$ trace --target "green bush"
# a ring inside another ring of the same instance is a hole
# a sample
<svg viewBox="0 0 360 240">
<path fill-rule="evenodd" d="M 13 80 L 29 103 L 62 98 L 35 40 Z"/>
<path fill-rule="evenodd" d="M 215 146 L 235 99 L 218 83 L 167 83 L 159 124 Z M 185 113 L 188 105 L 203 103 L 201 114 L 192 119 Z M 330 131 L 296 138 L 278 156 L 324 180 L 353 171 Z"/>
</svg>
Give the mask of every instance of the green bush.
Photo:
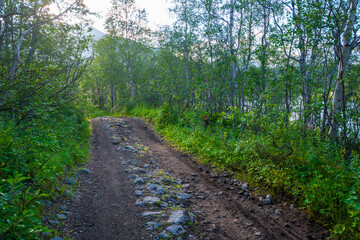
<svg viewBox="0 0 360 240">
<path fill-rule="evenodd" d="M 37 201 L 46 198 L 55 198 L 61 194 L 61 186 L 65 177 L 71 174 L 71 172 L 77 165 L 82 164 L 87 160 L 89 155 L 88 148 L 90 132 L 89 125 L 82 112 L 72 106 L 65 108 L 60 108 L 42 112 L 34 112 L 33 117 L 21 122 L 16 121 L 9 116 L 4 116 L 0 121 L 1 128 L 0 133 L 0 174 L 1 178 L 0 187 L 0 233 L 1 239 L 37 239 L 40 233 L 49 229 L 42 227 L 41 219 L 43 214 L 41 205 Z"/>
</svg>

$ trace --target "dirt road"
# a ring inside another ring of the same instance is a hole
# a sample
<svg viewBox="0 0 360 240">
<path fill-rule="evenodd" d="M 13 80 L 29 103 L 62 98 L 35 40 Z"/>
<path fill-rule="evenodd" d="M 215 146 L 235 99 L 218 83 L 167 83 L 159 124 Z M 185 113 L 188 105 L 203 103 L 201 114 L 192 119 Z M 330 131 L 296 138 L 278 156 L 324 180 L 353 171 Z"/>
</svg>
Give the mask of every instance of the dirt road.
<svg viewBox="0 0 360 240">
<path fill-rule="evenodd" d="M 70 208 L 70 214 L 66 222 L 67 229 L 71 229 L 71 237 L 75 239 L 159 239 L 163 238 L 178 239 L 272 239 L 276 240 L 303 239 L 326 239 L 328 235 L 325 229 L 318 225 L 308 221 L 304 213 L 287 204 L 275 204 L 272 198 L 264 196 L 254 196 L 249 185 L 233 178 L 231 173 L 222 173 L 216 172 L 210 167 L 200 165 L 189 156 L 173 149 L 164 143 L 144 121 L 132 118 L 117 118 L 103 117 L 92 120 L 92 159 L 87 168 L 92 172 L 82 177 L 79 182 L 79 198 Z M 176 211 L 184 213 L 187 221 L 175 223 L 170 221 Z"/>
</svg>

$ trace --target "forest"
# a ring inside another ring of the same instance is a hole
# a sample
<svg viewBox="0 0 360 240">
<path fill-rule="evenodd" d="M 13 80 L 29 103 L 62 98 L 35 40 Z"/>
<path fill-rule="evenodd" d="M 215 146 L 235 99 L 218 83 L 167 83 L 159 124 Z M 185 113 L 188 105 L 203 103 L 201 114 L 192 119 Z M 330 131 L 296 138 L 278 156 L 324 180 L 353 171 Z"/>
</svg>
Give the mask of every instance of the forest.
<svg viewBox="0 0 360 240">
<path fill-rule="evenodd" d="M 170 12 L 176 19 L 172 25 L 155 30 L 149 28 L 146 10 L 136 8 L 135 0 L 112 0 L 112 7 L 107 15 L 105 26 L 107 34 L 99 40 L 89 36 L 87 16 L 91 14 L 82 1 L 30 0 L 0 0 L 0 153 L 0 237 L 7 239 L 34 239 L 52 230 L 42 225 L 43 207 L 45 200 L 68 194 L 63 182 L 80 165 L 89 159 L 90 126 L 87 120 L 96 116 L 119 115 L 142 117 L 155 124 L 156 130 L 170 142 L 208 164 L 236 172 L 238 176 L 282 198 L 290 199 L 297 206 L 307 211 L 311 217 L 328 228 L 333 239 L 360 239 L 360 165 L 359 161 L 360 113 L 360 64 L 359 60 L 360 28 L 360 8 L 358 0 L 174 0 Z M 69 17 L 79 19 L 76 24 L 66 21 Z M 57 4 L 56 13 L 50 8 L 50 4 Z"/>
</svg>

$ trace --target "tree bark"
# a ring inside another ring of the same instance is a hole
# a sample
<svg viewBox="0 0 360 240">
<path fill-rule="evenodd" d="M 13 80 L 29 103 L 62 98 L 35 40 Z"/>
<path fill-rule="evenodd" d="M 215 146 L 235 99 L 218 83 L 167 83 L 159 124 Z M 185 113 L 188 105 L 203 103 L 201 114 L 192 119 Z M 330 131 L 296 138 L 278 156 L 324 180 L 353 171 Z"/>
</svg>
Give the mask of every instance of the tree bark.
<svg viewBox="0 0 360 240">
<path fill-rule="evenodd" d="M 330 134 L 334 140 L 338 140 L 339 130 L 339 115 L 342 111 L 344 118 L 345 116 L 346 105 L 345 92 L 345 77 L 352 51 L 358 44 L 355 40 L 357 36 L 353 36 L 357 6 L 358 6 L 358 0 L 354 1 L 351 1 L 348 8 L 344 12 L 347 17 L 343 20 L 341 28 L 336 32 L 334 32 L 334 38 L 337 43 L 335 47 L 335 52 L 339 60 L 338 67 L 337 81 L 335 86 L 333 99 L 332 118 L 332 122 L 330 130 Z M 343 121 L 343 141 L 346 137 L 346 121 Z"/>
</svg>

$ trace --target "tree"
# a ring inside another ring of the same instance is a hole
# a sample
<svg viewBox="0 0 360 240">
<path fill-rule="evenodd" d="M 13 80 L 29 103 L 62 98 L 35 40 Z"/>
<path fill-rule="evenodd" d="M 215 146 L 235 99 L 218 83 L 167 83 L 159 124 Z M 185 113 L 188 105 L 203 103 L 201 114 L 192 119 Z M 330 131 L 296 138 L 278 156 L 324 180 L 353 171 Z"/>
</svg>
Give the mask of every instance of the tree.
<svg viewBox="0 0 360 240">
<path fill-rule="evenodd" d="M 346 108 L 347 99 L 345 87 L 346 73 L 351 64 L 350 61 L 353 51 L 360 44 L 360 37 L 357 32 L 358 32 L 359 25 L 357 12 L 358 4 L 358 0 L 342 1 L 338 2 L 329 0 L 328 4 L 330 27 L 334 41 L 333 43 L 336 57 L 338 62 L 337 73 L 337 78 L 333 98 L 332 120 L 330 132 L 334 139 L 338 138 L 339 125 L 340 121 L 339 115 L 342 113 L 344 119 L 342 120 L 343 126 L 341 139 L 344 141 L 346 139 L 347 131 Z"/>
<path fill-rule="evenodd" d="M 146 25 L 147 23 L 147 15 L 145 10 L 136 9 L 134 0 L 112 0 L 112 7 L 109 13 L 106 22 L 106 28 L 111 36 L 119 38 L 118 47 L 121 58 L 121 62 L 125 65 L 125 74 L 128 80 L 131 89 L 130 98 L 132 102 L 135 101 L 136 95 L 136 82 L 137 80 L 135 68 L 135 63 L 141 56 L 143 48 L 141 48 L 149 39 L 150 32 Z"/>
</svg>

